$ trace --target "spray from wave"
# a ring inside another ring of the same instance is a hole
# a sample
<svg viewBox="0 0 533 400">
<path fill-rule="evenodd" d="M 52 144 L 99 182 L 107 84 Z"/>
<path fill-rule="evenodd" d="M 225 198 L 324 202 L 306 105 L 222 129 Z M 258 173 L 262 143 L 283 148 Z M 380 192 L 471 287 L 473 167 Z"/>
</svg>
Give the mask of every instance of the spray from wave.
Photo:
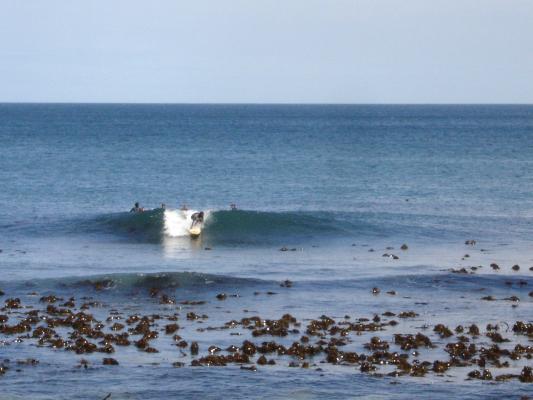
<svg viewBox="0 0 533 400">
<path fill-rule="evenodd" d="M 191 215 L 198 211 L 194 210 L 165 210 L 163 216 L 163 235 L 170 237 L 180 237 L 190 235 L 188 230 L 191 226 L 192 220 Z M 210 211 L 204 211 L 204 219 L 206 225 L 209 220 L 211 213 Z"/>
</svg>

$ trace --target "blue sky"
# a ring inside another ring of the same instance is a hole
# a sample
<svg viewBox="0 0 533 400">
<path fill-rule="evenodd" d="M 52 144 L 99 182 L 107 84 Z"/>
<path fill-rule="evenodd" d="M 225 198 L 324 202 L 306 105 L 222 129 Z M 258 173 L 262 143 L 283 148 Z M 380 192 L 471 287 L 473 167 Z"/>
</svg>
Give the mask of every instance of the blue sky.
<svg viewBox="0 0 533 400">
<path fill-rule="evenodd" d="M 119 0 L 0 0 L 0 102 L 137 102 L 368 103 L 533 103 L 533 1 L 529 0 L 360 0 L 280 0 L 193 0 Z"/>
</svg>

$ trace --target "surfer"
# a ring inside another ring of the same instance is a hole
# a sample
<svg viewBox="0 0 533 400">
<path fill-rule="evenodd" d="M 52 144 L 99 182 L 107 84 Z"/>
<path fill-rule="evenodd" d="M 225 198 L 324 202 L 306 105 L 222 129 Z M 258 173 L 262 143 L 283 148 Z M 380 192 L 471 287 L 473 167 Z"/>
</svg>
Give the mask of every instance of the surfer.
<svg viewBox="0 0 533 400">
<path fill-rule="evenodd" d="M 202 224 L 204 220 L 204 212 L 202 211 L 194 213 L 191 216 L 192 221 L 191 228 L 195 226 L 195 225 Z"/>
<path fill-rule="evenodd" d="M 139 213 L 144 211 L 144 210 L 141 206 L 140 208 L 139 202 L 137 202 L 133 205 L 135 206 L 129 211 L 132 212 Z"/>
<path fill-rule="evenodd" d="M 235 203 L 231 203 L 230 205 L 230 209 L 233 211 L 237 210 L 237 207 Z"/>
</svg>

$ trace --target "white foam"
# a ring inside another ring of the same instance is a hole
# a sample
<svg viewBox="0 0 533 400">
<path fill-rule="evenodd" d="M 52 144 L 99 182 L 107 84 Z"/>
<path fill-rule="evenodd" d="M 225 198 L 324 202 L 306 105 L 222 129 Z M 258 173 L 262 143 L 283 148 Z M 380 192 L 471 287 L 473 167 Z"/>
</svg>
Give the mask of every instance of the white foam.
<svg viewBox="0 0 533 400">
<path fill-rule="evenodd" d="M 188 230 L 190 227 L 192 222 L 191 215 L 196 212 L 199 212 L 196 210 L 165 210 L 164 215 L 164 235 L 171 237 L 178 237 L 190 235 Z M 204 211 L 204 222 L 206 222 L 209 216 L 210 212 L 208 211 Z"/>
</svg>

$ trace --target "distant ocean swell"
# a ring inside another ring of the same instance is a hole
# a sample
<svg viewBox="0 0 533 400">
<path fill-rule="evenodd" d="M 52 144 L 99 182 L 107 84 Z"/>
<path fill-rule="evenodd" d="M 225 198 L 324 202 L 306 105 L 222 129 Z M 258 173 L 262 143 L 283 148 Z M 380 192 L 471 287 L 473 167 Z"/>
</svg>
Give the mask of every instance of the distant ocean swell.
<svg viewBox="0 0 533 400">
<path fill-rule="evenodd" d="M 11 281 L 2 282 L 4 290 L 18 292 L 32 290 L 45 291 L 58 291 L 63 293 L 84 292 L 104 292 L 127 296 L 130 292 L 146 293 L 155 289 L 170 292 L 190 289 L 194 291 L 207 290 L 243 290 L 255 287 L 273 289 L 279 289 L 284 282 L 254 278 L 237 277 L 229 275 L 205 273 L 189 271 L 178 271 L 174 272 L 130 273 L 118 273 L 39 279 Z M 335 278 L 294 282 L 299 288 L 314 291 L 353 289 L 367 290 L 378 282 L 381 287 L 392 287 L 407 293 L 412 290 L 433 292 L 444 291 L 461 293 L 475 291 L 484 286 L 484 292 L 502 297 L 509 291 L 506 284 L 509 280 L 509 275 L 477 275 L 449 274 L 448 269 L 424 274 L 401 273 L 397 275 L 379 278 L 377 282 L 375 277 L 347 279 L 340 280 Z M 522 284 L 513 286 L 513 291 L 517 296 L 527 297 L 529 291 L 528 287 L 533 283 L 533 279 L 526 275 L 520 275 Z"/>
<path fill-rule="evenodd" d="M 272 281 L 196 272 L 181 271 L 176 272 L 130 273 L 118 273 L 52 278 L 12 281 L 0 281 L 4 290 L 11 291 L 23 291 L 32 290 L 41 292 L 56 291 L 63 293 L 93 292 L 112 293 L 120 295 L 127 295 L 132 292 L 147 293 L 151 290 L 165 290 L 170 291 L 191 289 L 195 291 L 204 289 L 211 290 L 224 290 L 253 287 L 257 285 L 280 285 Z"/>
</svg>

